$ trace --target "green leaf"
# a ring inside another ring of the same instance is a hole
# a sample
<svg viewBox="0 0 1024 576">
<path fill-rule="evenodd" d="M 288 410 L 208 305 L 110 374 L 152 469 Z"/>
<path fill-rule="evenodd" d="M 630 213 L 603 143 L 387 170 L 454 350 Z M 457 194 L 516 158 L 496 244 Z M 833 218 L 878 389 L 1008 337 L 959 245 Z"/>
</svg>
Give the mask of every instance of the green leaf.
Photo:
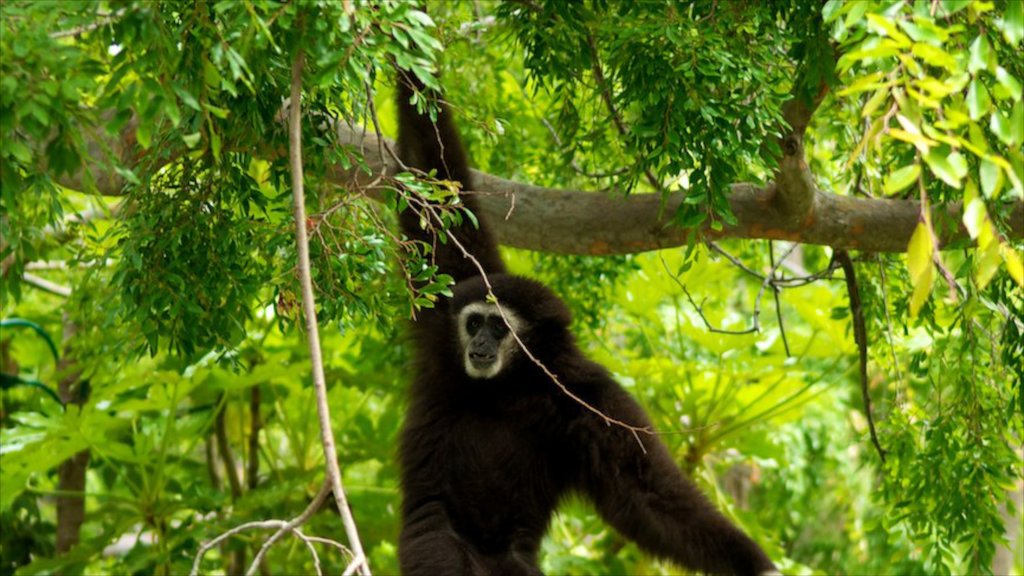
<svg viewBox="0 0 1024 576">
<path fill-rule="evenodd" d="M 873 29 L 876 33 L 880 32 L 891 38 L 896 42 L 898 46 L 904 47 L 912 45 L 910 39 L 900 31 L 890 18 L 869 12 L 866 16 L 869 29 Z"/>
<path fill-rule="evenodd" d="M 1005 91 L 1006 96 L 1015 101 L 1021 100 L 1022 94 L 1022 87 L 1020 82 L 1003 67 L 997 65 L 995 76 L 999 86 Z M 995 91 L 997 98 L 1001 98 L 999 89 Z"/>
<path fill-rule="evenodd" d="M 947 52 L 933 45 L 922 43 L 915 43 L 910 51 L 930 65 L 947 69 L 950 72 L 955 73 L 959 71 L 955 58 Z"/>
<path fill-rule="evenodd" d="M 955 178 L 960 182 L 967 175 L 969 168 L 966 160 L 962 154 L 958 152 L 953 152 L 947 157 Z"/>
<path fill-rule="evenodd" d="M 971 45 L 969 53 L 968 71 L 974 74 L 979 71 L 988 69 L 991 58 L 991 49 L 985 34 L 980 34 Z"/>
<path fill-rule="evenodd" d="M 1010 122 L 1010 145 L 1015 146 L 1024 143 L 1024 100 L 1019 100 L 1014 106 L 1011 113 Z"/>
<path fill-rule="evenodd" d="M 915 163 L 899 169 L 891 173 L 886 179 L 883 189 L 886 194 L 891 195 L 902 191 L 912 185 L 918 178 L 921 170 L 920 165 Z"/>
<path fill-rule="evenodd" d="M 959 167 L 955 167 L 951 162 L 949 157 L 944 154 L 941 149 L 933 149 L 923 156 L 933 174 L 951 186 L 957 188 L 961 187 L 961 180 L 962 176 L 957 176 L 960 171 Z"/>
<path fill-rule="evenodd" d="M 152 122 L 142 121 L 138 123 L 136 131 L 136 138 L 139 145 L 144 149 L 149 149 L 151 144 L 152 130 Z"/>
<path fill-rule="evenodd" d="M 934 267 L 932 263 L 932 254 L 934 243 L 928 227 L 924 222 L 919 222 L 908 245 L 907 261 L 911 282 L 914 288 L 910 303 L 910 312 L 912 317 L 916 317 L 918 312 L 930 294 L 934 278 Z"/>
<path fill-rule="evenodd" d="M 1020 45 L 1021 41 L 1024 40 L 1024 4 L 1018 0 L 1008 0 L 1006 3 L 1006 11 L 1003 17 L 996 21 L 996 25 L 1001 29 L 1007 42 L 1017 50 L 1019 55 Z"/>
<path fill-rule="evenodd" d="M 1001 170 L 997 164 L 986 158 L 983 158 L 980 163 L 979 170 L 980 180 L 982 192 L 986 198 L 993 198 L 998 194 L 1003 184 L 1003 180 Z"/>
<path fill-rule="evenodd" d="M 889 95 L 889 91 L 888 87 L 878 89 L 865 105 L 861 113 L 861 117 L 866 118 L 870 117 L 887 99 Z"/>
<path fill-rule="evenodd" d="M 976 77 L 971 83 L 968 92 L 966 101 L 970 118 L 973 120 L 977 120 L 989 112 L 991 105 L 991 101 L 987 90 L 982 82 Z"/>
<path fill-rule="evenodd" d="M 975 262 L 975 280 L 980 290 L 984 289 L 998 270 L 1002 260 L 1000 252 L 1000 242 L 993 240 L 986 247 L 981 250 Z"/>
<path fill-rule="evenodd" d="M 1001 141 L 1007 145 L 1011 145 L 1012 141 L 1012 131 L 1009 120 L 997 109 L 992 111 L 990 122 L 990 129 L 997 137 Z"/>
<path fill-rule="evenodd" d="M 185 105 L 197 111 L 201 111 L 201 106 L 194 96 L 183 88 L 177 85 L 176 84 L 173 88 L 175 92 Z"/>
<path fill-rule="evenodd" d="M 17 161 L 23 165 L 26 165 L 30 163 L 32 156 L 31 150 L 21 141 L 10 139 L 9 141 L 5 141 L 4 144 L 5 151 L 14 157 Z"/>
<path fill-rule="evenodd" d="M 987 211 L 984 203 L 981 199 L 975 198 L 965 205 L 962 220 L 972 240 L 976 240 L 980 234 L 983 226 L 987 223 Z"/>
<path fill-rule="evenodd" d="M 1007 270 L 1011 277 L 1017 282 L 1019 286 L 1024 287 L 1024 262 L 1022 259 L 1021 254 L 1009 246 L 1001 245 L 1001 252 L 1006 265 Z"/>
</svg>

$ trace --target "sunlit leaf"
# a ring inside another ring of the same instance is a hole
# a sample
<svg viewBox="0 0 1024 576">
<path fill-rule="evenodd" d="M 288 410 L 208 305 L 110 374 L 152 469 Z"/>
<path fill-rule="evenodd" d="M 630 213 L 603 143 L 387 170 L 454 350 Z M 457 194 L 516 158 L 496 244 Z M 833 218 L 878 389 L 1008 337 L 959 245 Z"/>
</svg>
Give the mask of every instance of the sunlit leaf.
<svg viewBox="0 0 1024 576">
<path fill-rule="evenodd" d="M 996 20 L 996 24 L 1002 31 L 1008 43 L 1019 48 L 1021 43 L 1024 38 L 1024 3 L 1017 1 L 1011 0 L 1006 3 L 1006 10 L 1002 18 Z"/>
<path fill-rule="evenodd" d="M 998 270 L 1002 260 L 1000 252 L 1000 243 L 997 241 L 993 241 L 980 250 L 975 265 L 975 280 L 981 290 L 987 285 Z"/>
<path fill-rule="evenodd" d="M 883 189 L 888 196 L 902 191 L 912 185 L 917 179 L 920 174 L 920 165 L 915 163 L 896 170 L 887 177 Z"/>
<path fill-rule="evenodd" d="M 920 222 L 915 229 L 908 246 L 907 255 L 907 261 L 911 282 L 914 288 L 910 303 L 910 311 L 912 316 L 916 316 L 921 307 L 927 299 L 930 293 L 934 278 L 934 267 L 932 261 L 932 254 L 934 243 L 928 227 L 924 222 Z"/>
<path fill-rule="evenodd" d="M 987 90 L 984 85 L 979 79 L 975 79 L 970 85 L 967 96 L 967 103 L 969 114 L 972 120 L 977 120 L 987 114 L 991 106 L 991 101 Z"/>
<path fill-rule="evenodd" d="M 1020 252 L 1015 250 L 1011 246 L 1005 245 L 1001 245 L 1001 253 L 1006 265 L 1006 268 L 1011 277 L 1016 281 L 1019 286 L 1024 287 L 1024 263 Z"/>
<path fill-rule="evenodd" d="M 952 155 L 948 156 L 941 151 L 936 149 L 931 151 L 924 155 L 924 159 L 933 174 L 938 177 L 949 185 L 956 188 L 960 187 L 963 174 L 966 170 L 966 166 L 964 164 L 962 170 L 959 161 L 955 167 L 951 160 Z"/>
<path fill-rule="evenodd" d="M 991 56 L 991 50 L 987 39 L 984 34 L 980 34 L 971 45 L 969 52 L 970 56 L 968 64 L 968 70 L 973 74 L 979 71 L 988 69 Z"/>
<path fill-rule="evenodd" d="M 983 200 L 976 198 L 966 204 L 964 208 L 962 220 L 964 225 L 972 239 L 977 239 L 982 229 L 987 223 L 987 213 Z"/>
<path fill-rule="evenodd" d="M 1003 183 L 1003 179 L 1001 170 L 997 164 L 987 158 L 983 158 L 980 163 L 979 168 L 979 173 L 982 192 L 986 198 L 991 198 L 996 196 L 999 192 Z"/>
</svg>

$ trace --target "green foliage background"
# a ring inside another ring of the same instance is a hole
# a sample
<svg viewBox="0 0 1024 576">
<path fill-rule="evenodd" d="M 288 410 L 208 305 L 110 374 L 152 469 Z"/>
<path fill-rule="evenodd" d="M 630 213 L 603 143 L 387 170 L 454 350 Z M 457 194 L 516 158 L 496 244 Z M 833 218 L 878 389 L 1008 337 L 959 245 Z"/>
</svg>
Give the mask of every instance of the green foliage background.
<svg viewBox="0 0 1024 576">
<path fill-rule="evenodd" d="M 27 318 L 50 334 L 71 366 L 55 364 L 44 338 L 26 329 L 4 326 L 0 348 L 5 387 L 0 398 L 0 573 L 186 573 L 201 543 L 242 522 L 294 516 L 320 487 L 323 463 L 300 318 L 284 135 L 277 120 L 296 47 L 306 52 L 304 143 L 315 281 L 335 434 L 350 501 L 375 574 L 395 573 L 398 503 L 394 450 L 408 375 L 404 320 L 445 292 L 443 277 L 417 293 L 409 288 L 434 272 L 394 234 L 395 196 L 381 204 L 330 183 L 327 173 L 362 163 L 357 150 L 341 146 L 316 120 L 338 118 L 395 134 L 390 82 L 394 64 L 427 78 L 443 52 L 443 85 L 479 169 L 540 185 L 639 193 L 687 190 L 688 200 L 675 217 L 683 225 L 729 222 L 727 184 L 771 179 L 783 101 L 831 87 L 807 134 L 808 161 L 822 188 L 838 193 L 965 202 L 965 224 L 978 246 L 937 253 L 927 226 L 906 255 L 860 254 L 855 258 L 870 340 L 870 391 L 887 461 L 882 465 L 867 436 L 846 292 L 840 275 L 764 295 L 764 282 L 702 245 L 628 257 L 569 257 L 505 250 L 513 270 L 546 281 L 571 305 L 581 345 L 644 404 L 678 460 L 723 510 L 763 545 L 786 573 L 974 573 L 991 571 L 997 547 L 1009 546 L 1012 572 L 1024 573 L 1024 542 L 1003 542 L 1005 526 L 1018 522 L 1007 496 L 1021 489 L 1024 422 L 1024 317 L 1018 241 L 1007 236 L 1008 203 L 1022 198 L 1024 120 L 1021 2 L 1012 1 L 859 2 L 667 2 L 554 1 L 430 3 L 430 16 L 400 2 L 3 2 L 0 29 L 0 212 L 3 318 Z M 544 546 L 543 569 L 550 574 L 675 573 L 678 568 L 648 558 L 604 525 L 586 502 L 573 500 L 558 513 Z M 81 543 L 66 555 L 54 555 L 56 466 L 83 448 L 91 451 Z M 721 246 L 763 276 L 787 247 L 728 240 Z M 271 573 L 313 573 L 312 559 L 297 541 L 284 541 L 267 558 Z M 240 549 L 250 557 L 266 535 L 251 531 L 206 555 L 204 572 L 223 573 Z M 114 152 L 88 145 L 137 121 L 138 165 L 123 166 Z M 87 383 L 82 404 L 62 407 L 25 380 L 55 387 L 71 370 Z M 831 249 L 804 245 L 791 256 L 790 277 L 829 268 Z M 243 485 L 233 494 L 216 434 L 218 416 Z M 305 532 L 343 540 L 339 518 L 324 509 Z M 20 280 L 26 271 L 74 289 L 68 298 L 41 291 Z M 128 182 L 123 199 L 99 196 L 95 184 L 115 172 Z M 323 568 L 340 573 L 346 561 L 334 549 L 322 549 Z M 758 321 L 759 332 L 733 336 L 708 330 L 700 313 L 715 327 L 741 331 Z M 75 190 L 58 184 L 85 164 L 90 171 Z M 261 431 L 252 439 L 253 397 L 257 389 Z M 105 215 L 82 224 L 68 217 L 85 210 Z M 626 130 L 610 117 L 607 96 Z"/>
</svg>

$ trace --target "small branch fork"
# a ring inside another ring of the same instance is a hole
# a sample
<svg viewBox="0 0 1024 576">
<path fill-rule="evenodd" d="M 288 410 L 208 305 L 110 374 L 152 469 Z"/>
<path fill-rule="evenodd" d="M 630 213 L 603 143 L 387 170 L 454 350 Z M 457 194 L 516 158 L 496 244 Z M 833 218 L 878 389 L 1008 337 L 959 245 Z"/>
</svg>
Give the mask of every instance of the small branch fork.
<svg viewBox="0 0 1024 576">
<path fill-rule="evenodd" d="M 314 569 L 317 576 L 322 576 L 320 558 L 313 544 L 318 543 L 328 545 L 338 549 L 352 559 L 346 574 L 352 574 L 351 570 L 363 560 L 355 556 L 343 545 L 333 540 L 305 535 L 299 528 L 321 507 L 331 492 L 331 484 L 326 480 L 315 497 L 303 512 L 289 521 L 279 520 L 269 520 L 245 523 L 225 532 L 201 546 L 193 563 L 189 576 L 198 576 L 201 562 L 206 553 L 231 537 L 251 529 L 277 529 L 275 533 L 266 540 L 257 553 L 246 572 L 246 576 L 254 576 L 266 554 L 272 546 L 287 534 L 293 534 L 307 547 L 314 562 Z"/>
<path fill-rule="evenodd" d="M 730 335 L 742 335 L 761 332 L 760 322 L 761 304 L 766 290 L 770 288 L 774 297 L 779 325 L 787 357 L 791 355 L 781 315 L 779 293 L 785 288 L 802 286 L 823 278 L 829 277 L 838 266 L 833 260 L 825 270 L 804 276 L 788 278 L 777 276 L 777 272 L 784 264 L 786 260 L 799 245 L 794 243 L 776 261 L 773 246 L 771 254 L 771 268 L 768 274 L 762 274 L 750 268 L 712 242 L 707 242 L 709 248 L 723 255 L 733 263 L 746 272 L 762 281 L 755 302 L 751 326 L 741 330 L 732 330 L 714 327 L 703 312 L 703 300 L 698 304 L 678 275 L 671 272 L 663 256 L 659 255 L 664 270 L 679 287 L 695 310 L 709 332 Z"/>
</svg>

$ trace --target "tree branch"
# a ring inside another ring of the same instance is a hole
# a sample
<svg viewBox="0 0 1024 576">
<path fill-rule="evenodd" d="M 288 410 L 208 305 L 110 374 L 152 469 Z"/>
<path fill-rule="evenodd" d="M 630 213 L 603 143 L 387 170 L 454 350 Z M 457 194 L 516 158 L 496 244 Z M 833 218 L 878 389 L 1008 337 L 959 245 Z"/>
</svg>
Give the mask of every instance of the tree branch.
<svg viewBox="0 0 1024 576">
<path fill-rule="evenodd" d="M 305 318 L 312 368 L 312 376 L 316 397 L 322 445 L 324 450 L 327 481 L 329 482 L 351 546 L 359 566 L 357 572 L 363 576 L 370 576 L 370 571 L 342 484 L 341 475 L 330 418 L 326 383 L 323 366 L 311 275 L 304 193 L 303 168 L 301 149 L 301 79 L 305 56 L 300 49 L 293 63 L 292 70 L 288 132 L 289 136 L 289 160 L 291 173 L 299 273 L 302 293 L 303 314 Z"/>
<path fill-rule="evenodd" d="M 689 230 L 672 224 L 671 216 L 684 198 L 681 194 L 670 196 L 664 203 L 658 194 L 611 195 L 536 186 L 474 171 L 474 179 L 483 216 L 489 220 L 499 243 L 520 248 L 566 254 L 603 255 L 634 253 L 686 245 Z M 920 216 L 920 204 L 913 200 L 857 198 L 828 193 L 814 187 L 800 154 L 789 155 L 793 167 L 782 169 L 784 181 L 763 186 L 746 183 L 733 184 L 729 202 L 738 222 L 719 231 L 703 228 L 704 238 L 774 239 L 846 249 L 879 252 L 904 252 Z M 339 120 L 331 124 L 341 143 L 362 152 L 371 173 L 334 167 L 326 176 L 330 182 L 347 187 L 369 185 L 383 174 L 398 173 L 398 166 L 374 133 L 353 130 Z M 958 202 L 947 206 L 930 208 L 942 248 L 970 238 L 961 223 L 962 207 Z M 120 142 L 90 145 L 90 150 L 115 149 L 128 166 L 134 166 L 131 152 L 135 130 L 127 129 L 121 132 Z M 1024 239 L 1024 201 L 1017 200 L 1012 203 L 1008 234 L 1013 239 Z M 121 195 L 124 181 L 112 171 L 95 180 L 95 192 L 106 195 Z M 809 200 L 795 203 L 801 216 L 793 217 L 793 203 L 780 200 L 778 190 L 794 190 L 798 187 L 803 191 L 797 196 Z M 61 180 L 62 185 L 84 191 L 81 174 Z M 88 162 L 93 170 L 109 164 L 95 156 Z"/>
</svg>

